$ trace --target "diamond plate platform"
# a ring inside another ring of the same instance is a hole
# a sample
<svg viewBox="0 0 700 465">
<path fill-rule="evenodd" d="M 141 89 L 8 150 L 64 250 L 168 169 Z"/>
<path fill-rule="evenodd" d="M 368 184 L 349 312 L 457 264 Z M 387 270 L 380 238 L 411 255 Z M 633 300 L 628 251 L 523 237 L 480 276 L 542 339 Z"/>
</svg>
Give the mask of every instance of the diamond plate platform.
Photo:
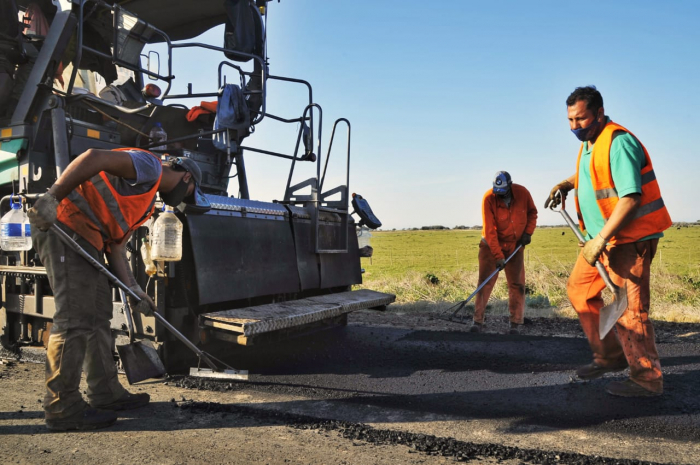
<svg viewBox="0 0 700 465">
<path fill-rule="evenodd" d="M 247 337 L 308 324 L 330 318 L 361 309 L 385 306 L 395 301 L 395 295 L 364 289 L 360 290 L 338 293 L 290 301 L 244 308 L 201 314 L 200 321 L 203 325 L 222 330 L 235 332 Z"/>
</svg>

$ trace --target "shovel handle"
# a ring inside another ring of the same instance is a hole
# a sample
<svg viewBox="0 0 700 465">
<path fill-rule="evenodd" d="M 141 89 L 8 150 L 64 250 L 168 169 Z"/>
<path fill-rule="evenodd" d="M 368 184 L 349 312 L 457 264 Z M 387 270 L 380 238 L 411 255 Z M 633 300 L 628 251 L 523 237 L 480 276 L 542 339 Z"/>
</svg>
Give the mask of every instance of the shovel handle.
<svg viewBox="0 0 700 465">
<path fill-rule="evenodd" d="M 557 209 L 553 204 L 549 207 L 553 211 L 558 211 L 562 216 L 568 225 L 574 233 L 580 242 L 585 243 L 586 241 L 578 227 L 573 221 L 565 209 L 565 197 L 559 190 L 558 193 L 561 197 L 561 208 Z M 615 295 L 619 289 L 610 279 L 609 275 L 600 261 L 596 260 L 595 266 L 601 277 L 604 281 L 608 289 Z"/>
<path fill-rule="evenodd" d="M 127 323 L 129 335 L 129 342 L 130 344 L 134 342 L 134 332 L 135 334 L 133 323 L 133 317 L 130 306 L 127 299 L 125 292 L 121 289 L 119 291 L 122 302 L 123 310 Z"/>
<path fill-rule="evenodd" d="M 55 224 L 50 227 L 65 244 L 85 259 L 101 273 L 107 277 L 109 281 L 118 287 L 125 293 L 129 295 L 140 302 L 140 297 L 113 274 L 101 263 L 89 254 L 68 234 Z M 198 355 L 198 357 L 214 370 L 218 370 L 217 365 L 202 351 L 183 335 L 162 316 L 158 313 L 154 311 L 153 315 L 157 321 L 167 328 L 174 336 L 194 352 Z"/>
</svg>

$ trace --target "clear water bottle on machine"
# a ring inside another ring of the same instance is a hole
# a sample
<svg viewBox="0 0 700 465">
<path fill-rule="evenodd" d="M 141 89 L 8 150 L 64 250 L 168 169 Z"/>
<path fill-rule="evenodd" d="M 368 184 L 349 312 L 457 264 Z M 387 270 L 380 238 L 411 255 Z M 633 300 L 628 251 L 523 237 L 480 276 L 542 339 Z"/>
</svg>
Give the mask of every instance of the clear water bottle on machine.
<svg viewBox="0 0 700 465">
<path fill-rule="evenodd" d="M 18 196 L 16 202 L 13 196 L 10 201 L 11 209 L 0 220 L 0 249 L 7 251 L 24 251 L 32 249 L 31 231 L 27 216 L 22 207 L 22 199 Z"/>
<path fill-rule="evenodd" d="M 181 260 L 182 252 L 182 241 L 183 225 L 177 217 L 170 206 L 164 206 L 165 211 L 161 213 L 154 223 L 151 233 L 151 259 L 154 261 L 177 261 Z"/>
<path fill-rule="evenodd" d="M 157 143 L 166 141 L 168 137 L 160 122 L 156 122 L 151 129 L 149 135 L 150 140 L 151 138 L 151 143 Z M 159 145 L 150 148 L 153 150 L 167 150 L 167 145 Z"/>
</svg>

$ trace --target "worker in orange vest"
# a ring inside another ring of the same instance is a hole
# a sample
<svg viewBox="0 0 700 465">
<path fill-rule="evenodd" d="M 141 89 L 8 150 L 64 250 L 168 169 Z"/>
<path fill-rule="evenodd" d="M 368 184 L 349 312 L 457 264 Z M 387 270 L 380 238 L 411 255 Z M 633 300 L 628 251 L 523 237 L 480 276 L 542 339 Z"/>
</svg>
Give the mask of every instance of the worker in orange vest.
<svg viewBox="0 0 700 465">
<path fill-rule="evenodd" d="M 630 378 L 625 381 L 615 381 L 608 384 L 605 391 L 613 395 L 628 397 L 656 396 L 663 393 L 663 380 L 653 327 L 648 315 L 650 302 L 649 293 L 650 266 L 656 251 L 659 239 L 672 222 L 662 199 L 651 160 L 646 149 L 632 133 L 605 115 L 602 94 L 593 86 L 576 88 L 566 101 L 571 130 L 582 143 L 578 157 L 576 173 L 555 186 L 546 201 L 544 208 L 561 203 L 560 192 L 564 195 L 573 188 L 580 227 L 586 238 L 568 282 L 568 296 L 577 313 L 593 353 L 593 362 L 576 370 L 578 378 L 588 380 L 597 378 L 608 372 L 622 371 L 630 366 Z M 601 262 L 615 284 L 627 290 L 628 308 L 615 325 L 616 332 L 611 331 L 601 340 L 599 336 L 599 313 L 604 304 L 601 294 L 606 286 L 595 267 L 596 260 Z"/>
<path fill-rule="evenodd" d="M 506 264 L 506 257 L 512 254 L 519 244 L 525 246 L 531 242 L 531 237 L 536 227 L 537 211 L 529 191 L 523 186 L 512 182 L 510 174 L 500 170 L 496 175 L 491 188 L 485 193 L 482 203 L 482 216 L 483 222 L 482 237 L 479 247 L 479 282 L 483 283 L 496 269 L 505 271 L 509 294 L 508 304 L 510 313 L 510 334 L 518 334 L 524 321 L 525 289 L 524 251 L 522 247 Z M 483 330 L 486 306 L 498 276 L 497 273 L 476 295 L 475 310 L 471 332 L 479 332 Z"/>
<path fill-rule="evenodd" d="M 61 431 L 97 429 L 111 425 L 117 418 L 115 411 L 137 408 L 148 404 L 149 397 L 147 393 L 133 394 L 125 390 L 119 382 L 112 352 L 113 343 L 110 328 L 112 313 L 111 289 L 107 277 L 95 269 L 87 260 L 65 245 L 52 228 L 54 224 L 72 236 L 84 250 L 101 263 L 105 256 L 114 274 L 142 299 L 132 303 L 136 311 L 149 315 L 156 309 L 154 302 L 138 284 L 131 270 L 126 255 L 126 245 L 132 233 L 153 214 L 157 192 L 165 204 L 176 206 L 185 201 L 194 201 L 201 178 L 201 171 L 194 160 L 182 157 L 162 162 L 159 156 L 141 149 L 111 150 L 90 149 L 73 160 L 47 193 L 40 196 L 28 212 L 34 247 L 46 269 L 47 276 L 54 295 L 56 309 L 47 348 L 46 369 L 45 421 L 49 429 Z M 84 402 L 79 389 L 82 369 L 86 372 L 88 402 Z"/>
</svg>

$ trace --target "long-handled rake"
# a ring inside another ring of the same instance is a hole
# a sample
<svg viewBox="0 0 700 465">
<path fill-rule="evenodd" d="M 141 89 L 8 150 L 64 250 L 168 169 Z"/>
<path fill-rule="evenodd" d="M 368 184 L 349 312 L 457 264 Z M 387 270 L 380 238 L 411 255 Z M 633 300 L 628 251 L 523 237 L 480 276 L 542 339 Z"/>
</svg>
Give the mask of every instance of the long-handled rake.
<svg viewBox="0 0 700 465">
<path fill-rule="evenodd" d="M 467 299 L 459 302 L 454 305 L 443 312 L 443 315 L 452 311 L 449 317 L 445 318 L 448 321 L 465 324 L 464 318 L 467 314 L 462 314 L 461 318 L 456 319 L 457 314 L 466 307 L 468 303 L 490 280 L 504 268 L 506 263 L 523 247 L 520 243 L 516 248 L 506 259 L 502 267 L 497 267 L 495 271 L 488 276 Z"/>
<path fill-rule="evenodd" d="M 614 300 L 608 305 L 602 308 L 599 313 L 599 336 L 602 340 L 613 327 L 628 307 L 627 291 L 626 286 L 620 287 L 614 284 L 611 280 L 606 270 L 600 261 L 596 261 L 595 266 L 597 270 L 607 287 L 614 296 Z M 553 201 L 550 207 L 551 210 L 560 212 L 565 221 L 574 233 L 580 242 L 585 243 L 585 239 L 582 234 L 565 209 L 565 199 L 561 192 L 558 191 L 561 201 L 561 208 L 557 210 Z"/>
</svg>

